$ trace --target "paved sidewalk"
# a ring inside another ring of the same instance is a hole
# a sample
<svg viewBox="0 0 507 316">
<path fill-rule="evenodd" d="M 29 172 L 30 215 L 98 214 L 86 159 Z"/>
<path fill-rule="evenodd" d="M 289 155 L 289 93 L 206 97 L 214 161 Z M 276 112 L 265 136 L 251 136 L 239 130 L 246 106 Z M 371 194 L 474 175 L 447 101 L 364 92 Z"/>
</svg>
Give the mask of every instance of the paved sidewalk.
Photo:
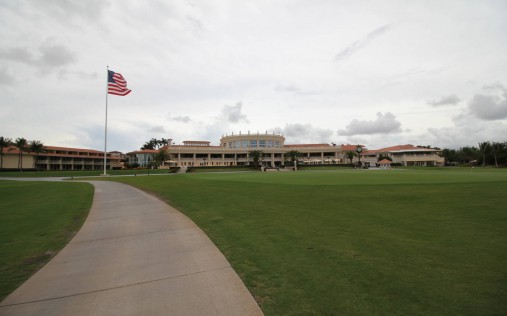
<svg viewBox="0 0 507 316">
<path fill-rule="evenodd" d="M 262 315 L 260 308 L 230 265 L 217 248 L 199 228 L 185 216 L 156 198 L 132 187 L 120 183 L 104 181 L 90 181 L 96 187 L 92 209 L 83 227 L 71 242 L 51 261 L 0 304 L 0 315 L 221 315 Z"/>
</svg>

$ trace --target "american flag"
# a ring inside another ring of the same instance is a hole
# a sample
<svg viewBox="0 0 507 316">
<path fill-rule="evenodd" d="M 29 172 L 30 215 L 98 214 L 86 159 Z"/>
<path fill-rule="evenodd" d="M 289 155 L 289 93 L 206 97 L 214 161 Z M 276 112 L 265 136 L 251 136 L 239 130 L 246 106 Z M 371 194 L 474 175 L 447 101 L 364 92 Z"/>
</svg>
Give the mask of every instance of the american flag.
<svg viewBox="0 0 507 316">
<path fill-rule="evenodd" d="M 124 96 L 130 93 L 132 91 L 131 90 L 127 88 L 127 83 L 123 77 L 120 73 L 115 73 L 114 71 L 108 70 L 108 93 L 111 94 L 115 95 Z"/>
</svg>

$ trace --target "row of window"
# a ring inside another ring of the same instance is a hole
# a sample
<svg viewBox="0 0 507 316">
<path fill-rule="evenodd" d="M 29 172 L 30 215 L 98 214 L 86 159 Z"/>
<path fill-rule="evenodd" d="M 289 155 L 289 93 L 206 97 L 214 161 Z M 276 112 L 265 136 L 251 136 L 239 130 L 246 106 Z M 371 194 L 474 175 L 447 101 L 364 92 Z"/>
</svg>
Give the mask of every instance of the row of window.
<svg viewBox="0 0 507 316">
<path fill-rule="evenodd" d="M 258 148 L 256 147 L 262 148 L 266 148 L 274 147 L 279 148 L 280 146 L 280 141 L 264 140 L 242 140 L 244 141 L 239 141 L 229 142 L 228 145 L 229 148 Z M 224 143 L 223 146 L 227 148 L 227 143 Z"/>
</svg>

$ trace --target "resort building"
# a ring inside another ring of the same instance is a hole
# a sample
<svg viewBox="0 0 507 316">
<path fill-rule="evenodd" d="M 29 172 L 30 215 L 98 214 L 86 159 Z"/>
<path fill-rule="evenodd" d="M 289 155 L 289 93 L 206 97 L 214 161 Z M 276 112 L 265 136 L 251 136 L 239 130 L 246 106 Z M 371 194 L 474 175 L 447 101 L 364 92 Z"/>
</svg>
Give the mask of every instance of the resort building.
<svg viewBox="0 0 507 316">
<path fill-rule="evenodd" d="M 287 159 L 287 152 L 296 151 L 300 153 L 299 164 L 343 164 L 350 163 L 345 154 L 349 151 L 355 152 L 358 145 L 339 145 L 323 143 L 319 144 L 286 144 L 283 135 L 272 133 L 240 134 L 223 136 L 220 140 L 220 146 L 212 146 L 209 141 L 184 141 L 182 145 L 175 145 L 171 142 L 162 148 L 166 150 L 170 158 L 165 163 L 170 166 L 188 167 L 195 166 L 235 166 L 248 165 L 252 163 L 251 151 L 262 151 L 263 155 L 260 162 L 264 167 L 277 167 L 284 166 Z M 360 157 L 355 156 L 352 162 L 356 164 L 360 160 L 371 166 L 376 166 L 378 161 L 384 159 L 392 159 L 392 163 L 396 163 L 406 166 L 443 166 L 444 158 L 438 155 L 439 151 L 435 149 L 416 147 L 412 145 L 404 145 L 375 150 L 363 150 Z M 125 154 L 129 164 L 137 164 L 142 167 L 150 165 L 159 150 L 139 150 Z"/>
<path fill-rule="evenodd" d="M 378 161 L 384 159 L 390 159 L 394 163 L 404 166 L 444 166 L 445 158 L 440 156 L 441 150 L 431 148 L 419 147 L 408 144 L 406 145 L 399 145 L 376 150 L 367 150 L 362 152 L 361 161 L 373 165 L 377 164 Z"/>
<path fill-rule="evenodd" d="M 341 164 L 356 163 L 360 160 L 363 166 L 380 166 L 379 161 L 387 159 L 393 164 L 405 166 L 444 166 L 444 158 L 440 156 L 440 150 L 409 145 L 402 145 L 374 150 L 369 150 L 361 145 L 344 144 L 340 145 L 323 143 L 317 144 L 286 144 L 282 134 L 266 133 L 226 135 L 220 139 L 220 145 L 214 146 L 208 141 L 185 141 L 180 145 L 176 145 L 170 140 L 167 145 L 161 148 L 166 150 L 169 158 L 162 164 L 161 168 L 176 167 L 220 166 L 245 166 L 253 163 L 252 151 L 263 151 L 259 162 L 262 166 L 275 168 L 285 166 L 291 152 L 296 151 L 300 154 L 298 161 L 299 165 Z M 43 152 L 36 154 L 32 152 L 23 152 L 22 159 L 22 169 L 55 170 L 104 170 L 104 152 L 95 150 L 49 146 L 45 146 Z M 127 160 L 130 166 L 148 167 L 152 165 L 159 150 L 138 150 L 125 154 L 115 151 L 107 153 L 107 169 L 119 169 L 124 168 L 123 161 Z M 3 149 L 2 169 L 18 170 L 19 150 L 12 146 Z M 356 153 L 358 145 L 363 149 L 359 156 L 355 155 L 351 162 L 348 156 L 349 151 Z M 385 160 L 382 165 L 386 166 Z"/>
<path fill-rule="evenodd" d="M 55 170 L 104 170 L 104 152 L 94 150 L 51 146 L 44 146 L 44 150 L 38 154 L 31 152 L 22 152 L 22 169 Z M 11 146 L 3 149 L 3 157 L 2 169 L 18 169 L 19 151 L 16 147 Z M 106 164 L 106 169 L 117 169 L 122 168 L 122 154 L 117 152 L 107 153 Z"/>
<path fill-rule="evenodd" d="M 266 134 L 257 133 L 255 134 L 243 134 L 223 136 L 220 141 L 220 146 L 213 146 L 207 141 L 184 141 L 182 145 L 172 145 L 164 146 L 171 158 L 166 162 L 172 166 L 233 166 L 248 165 L 252 163 L 250 152 L 257 150 L 263 152 L 260 163 L 264 166 L 269 167 L 279 167 L 285 164 L 286 157 L 286 153 L 290 151 L 297 151 L 302 154 L 299 163 L 311 164 L 330 163 L 344 163 L 344 159 L 342 155 L 341 147 L 328 144 L 315 144 L 285 145 L 285 139 L 282 135 L 265 133 Z M 145 167 L 159 150 L 140 150 L 132 152 L 126 154 L 129 164 L 138 164 Z"/>
</svg>

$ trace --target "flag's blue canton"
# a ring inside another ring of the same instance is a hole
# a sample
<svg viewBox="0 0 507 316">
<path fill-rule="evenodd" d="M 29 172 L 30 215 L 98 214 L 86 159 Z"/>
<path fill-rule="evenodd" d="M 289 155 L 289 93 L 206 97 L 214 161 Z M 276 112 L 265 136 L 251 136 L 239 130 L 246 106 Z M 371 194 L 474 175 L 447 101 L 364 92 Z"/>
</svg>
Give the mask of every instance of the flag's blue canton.
<svg viewBox="0 0 507 316">
<path fill-rule="evenodd" d="M 109 70 L 108 73 L 108 82 L 116 83 L 113 77 L 115 73 L 114 72 Z"/>
<path fill-rule="evenodd" d="M 125 96 L 131 92 L 131 90 L 127 88 L 127 83 L 126 81 L 120 73 L 116 73 L 113 71 L 108 70 L 108 94 L 112 94 L 121 96 Z"/>
</svg>

